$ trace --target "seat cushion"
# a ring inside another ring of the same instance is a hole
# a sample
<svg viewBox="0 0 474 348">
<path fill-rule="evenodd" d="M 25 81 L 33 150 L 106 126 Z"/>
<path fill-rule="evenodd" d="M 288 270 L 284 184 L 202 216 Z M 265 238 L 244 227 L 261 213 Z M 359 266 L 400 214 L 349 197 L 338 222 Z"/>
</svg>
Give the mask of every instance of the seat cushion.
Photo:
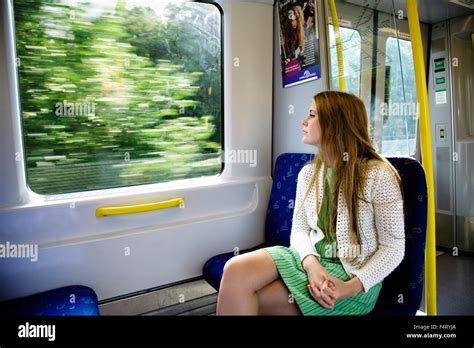
<svg viewBox="0 0 474 348">
<path fill-rule="evenodd" d="M 6 302 L 0 303 L 0 315 L 5 316 L 95 316 L 99 315 L 97 296 L 95 292 L 90 288 L 85 286 L 68 286 L 12 300 Z"/>
</svg>

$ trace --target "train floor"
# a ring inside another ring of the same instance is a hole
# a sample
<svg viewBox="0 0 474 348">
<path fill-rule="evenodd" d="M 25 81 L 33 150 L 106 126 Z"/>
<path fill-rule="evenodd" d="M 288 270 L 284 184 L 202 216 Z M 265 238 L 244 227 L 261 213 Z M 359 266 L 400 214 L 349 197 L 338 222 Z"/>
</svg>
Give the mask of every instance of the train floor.
<svg viewBox="0 0 474 348">
<path fill-rule="evenodd" d="M 474 256 L 453 256 L 452 254 L 441 251 L 437 251 L 437 256 L 437 315 L 474 315 Z M 425 312 L 425 302 L 423 297 L 422 302 L 420 307 L 420 311 Z"/>
<path fill-rule="evenodd" d="M 125 299 L 106 303 L 99 306 L 101 315 L 197 315 L 201 316 L 215 315 L 217 300 L 217 292 L 202 278 L 189 282 L 150 292 Z M 437 255 L 437 315 L 474 315 L 474 310 L 474 262 L 474 256 L 455 256 L 438 250 Z M 424 296 L 417 315 L 426 315 Z"/>
<path fill-rule="evenodd" d="M 197 279 L 177 284 L 161 289 L 159 289 L 123 299 L 110 302 L 99 305 L 99 310 L 101 315 L 167 315 L 215 315 L 217 302 L 217 292 L 204 279 Z"/>
</svg>

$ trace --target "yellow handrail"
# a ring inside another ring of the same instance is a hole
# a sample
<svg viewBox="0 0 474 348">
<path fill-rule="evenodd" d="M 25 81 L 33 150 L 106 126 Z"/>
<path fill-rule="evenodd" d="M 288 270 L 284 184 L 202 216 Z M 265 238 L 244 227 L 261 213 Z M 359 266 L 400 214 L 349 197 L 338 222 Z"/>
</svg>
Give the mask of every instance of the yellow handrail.
<svg viewBox="0 0 474 348">
<path fill-rule="evenodd" d="M 422 163 L 425 170 L 428 190 L 428 214 L 425 257 L 425 302 L 428 315 L 436 315 L 437 311 L 436 294 L 436 247 L 435 224 L 434 185 L 434 180 L 432 156 L 432 148 L 430 126 L 430 120 L 427 89 L 425 77 L 426 77 L 420 28 L 418 14 L 417 0 L 407 0 L 407 13 L 411 38 L 414 63 L 414 65 L 417 95 L 420 113 L 419 117 L 422 159 Z"/>
<path fill-rule="evenodd" d="M 100 207 L 96 209 L 96 217 L 103 217 L 107 216 L 129 214 L 138 213 L 151 211 L 164 209 L 174 207 L 183 207 L 184 203 L 184 197 L 180 197 L 169 200 L 160 202 L 149 203 L 138 205 L 124 206 L 120 206 L 116 207 L 112 206 L 108 206 Z"/>
<path fill-rule="evenodd" d="M 330 7 L 332 20 L 335 34 L 336 48 L 338 64 L 338 72 L 339 86 L 339 90 L 343 92 L 345 91 L 345 86 L 344 69 L 343 62 L 342 43 L 342 39 L 340 33 L 339 23 L 337 13 L 335 2 L 334 0 L 329 0 Z"/>
</svg>

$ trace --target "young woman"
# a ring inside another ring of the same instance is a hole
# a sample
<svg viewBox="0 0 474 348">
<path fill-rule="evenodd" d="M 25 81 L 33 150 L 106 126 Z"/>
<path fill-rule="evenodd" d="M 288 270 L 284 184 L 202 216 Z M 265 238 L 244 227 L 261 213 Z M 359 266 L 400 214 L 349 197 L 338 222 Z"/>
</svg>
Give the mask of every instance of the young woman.
<svg viewBox="0 0 474 348">
<path fill-rule="evenodd" d="M 308 0 L 308 1 L 304 6 L 303 11 L 304 15 L 305 27 L 306 37 L 311 36 L 308 34 L 314 31 L 315 31 L 315 5 L 314 0 Z"/>
<path fill-rule="evenodd" d="M 347 93 L 328 91 L 314 96 L 308 115 L 303 122 L 303 143 L 317 146 L 319 150 L 316 160 L 304 166 L 298 176 L 297 189 L 289 247 L 277 246 L 262 249 L 234 257 L 226 263 L 218 297 L 217 315 L 363 315 L 369 313 L 375 305 L 382 285 L 382 280 L 394 270 L 403 259 L 405 242 L 403 202 L 399 176 L 395 169 L 374 150 L 369 139 L 367 114 L 363 103 L 359 98 Z"/>
<path fill-rule="evenodd" d="M 304 54 L 304 51 L 306 42 L 304 22 L 304 15 L 302 10 L 300 6 L 293 6 L 288 12 L 288 16 L 285 20 L 286 24 L 286 28 L 284 38 L 283 36 L 284 41 L 283 50 L 284 48 L 285 63 L 295 59 L 301 59 Z"/>
</svg>

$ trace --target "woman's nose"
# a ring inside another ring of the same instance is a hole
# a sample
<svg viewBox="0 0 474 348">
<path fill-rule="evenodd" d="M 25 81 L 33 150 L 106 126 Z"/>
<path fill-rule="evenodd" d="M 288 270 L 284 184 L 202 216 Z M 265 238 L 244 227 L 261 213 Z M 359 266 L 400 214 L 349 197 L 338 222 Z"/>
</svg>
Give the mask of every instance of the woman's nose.
<svg viewBox="0 0 474 348">
<path fill-rule="evenodd" d="M 306 126 L 307 122 L 307 118 L 304 118 L 302 124 L 304 126 Z"/>
</svg>

